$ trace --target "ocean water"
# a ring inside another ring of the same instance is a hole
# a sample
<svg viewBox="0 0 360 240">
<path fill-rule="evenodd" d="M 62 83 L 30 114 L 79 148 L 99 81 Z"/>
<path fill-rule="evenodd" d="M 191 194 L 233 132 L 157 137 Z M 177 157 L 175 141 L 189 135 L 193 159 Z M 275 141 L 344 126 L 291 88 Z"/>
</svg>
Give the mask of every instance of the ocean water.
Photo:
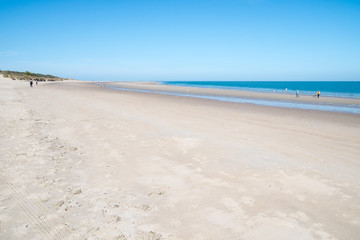
<svg viewBox="0 0 360 240">
<path fill-rule="evenodd" d="M 143 92 L 141 93 L 159 94 L 168 95 L 197 98 L 214 100 L 219 101 L 231 102 L 252 104 L 266 106 L 270 106 L 286 108 L 293 108 L 314 110 L 323 111 L 341 112 L 345 113 L 360 114 L 360 105 L 344 105 L 340 104 L 318 103 L 305 103 L 293 101 L 279 100 L 257 99 L 252 99 L 246 98 L 225 96 L 205 95 L 201 95 L 189 93 L 182 93 L 171 91 L 156 90 L 142 89 L 133 89 L 109 85 L 106 87 L 113 89 L 122 91 Z M 192 85 L 180 85 L 183 86 L 194 86 Z M 174 83 L 170 85 L 175 85 Z"/>
<path fill-rule="evenodd" d="M 321 96 L 342 97 L 347 98 L 360 98 L 360 81 L 290 81 L 169 81 L 167 82 L 162 82 L 162 84 L 182 86 L 197 87 L 213 88 L 246 90 L 250 91 L 267 92 L 284 92 L 287 88 L 287 93 L 291 93 L 295 94 L 298 89 L 302 95 L 314 95 L 318 90 L 321 92 Z"/>
</svg>

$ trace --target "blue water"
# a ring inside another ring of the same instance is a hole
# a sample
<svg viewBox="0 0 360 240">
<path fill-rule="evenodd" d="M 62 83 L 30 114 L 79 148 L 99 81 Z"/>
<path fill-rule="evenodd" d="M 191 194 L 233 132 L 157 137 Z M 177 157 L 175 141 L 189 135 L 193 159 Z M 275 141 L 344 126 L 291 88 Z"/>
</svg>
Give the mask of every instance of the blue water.
<svg viewBox="0 0 360 240">
<path fill-rule="evenodd" d="M 108 87 L 117 90 L 126 91 L 130 91 L 146 93 L 151 93 L 168 95 L 197 98 L 206 99 L 229 102 L 244 103 L 266 106 L 272 106 L 286 108 L 311 109 L 310 110 L 328 111 L 339 112 L 356 114 L 360 114 L 360 105 L 351 105 L 329 104 L 319 103 L 315 104 L 309 103 L 302 103 L 291 101 L 277 100 L 254 99 L 235 97 L 220 96 L 210 95 L 200 95 L 188 93 L 181 93 L 177 92 L 156 90 L 140 89 L 130 89 L 121 87 L 117 87 L 109 85 Z"/>
<path fill-rule="evenodd" d="M 199 87 L 213 88 L 232 89 L 253 91 L 266 92 L 284 92 L 287 88 L 287 93 L 291 93 L 295 94 L 296 91 L 299 90 L 301 95 L 314 95 L 318 90 L 321 92 L 321 96 L 342 97 L 349 98 L 360 98 L 360 81 L 289 81 L 170 81 L 166 82 L 162 82 L 163 84 L 180 86 Z"/>
</svg>

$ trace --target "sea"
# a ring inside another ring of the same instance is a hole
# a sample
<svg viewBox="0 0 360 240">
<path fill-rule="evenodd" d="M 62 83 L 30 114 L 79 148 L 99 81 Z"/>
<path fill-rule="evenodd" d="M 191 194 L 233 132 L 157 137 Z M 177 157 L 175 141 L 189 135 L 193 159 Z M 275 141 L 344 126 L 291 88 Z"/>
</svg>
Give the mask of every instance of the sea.
<svg viewBox="0 0 360 240">
<path fill-rule="evenodd" d="M 261 92 L 278 92 L 276 93 L 284 92 L 296 94 L 295 93 L 298 89 L 302 95 L 315 95 L 319 90 L 322 96 L 338 97 L 349 98 L 360 98 L 360 81 L 167 81 L 161 83 L 171 85 L 194 87 L 213 88 L 227 89 L 252 91 Z"/>
<path fill-rule="evenodd" d="M 164 81 L 159 84 L 180 86 L 221 89 L 242 90 L 258 92 L 263 92 L 295 94 L 298 89 L 301 95 L 314 95 L 320 90 L 320 97 L 329 96 L 327 97 L 348 98 L 359 99 L 360 103 L 360 81 L 290 81 Z M 313 110 L 339 112 L 356 114 L 360 114 L 360 104 L 333 104 L 316 101 L 309 103 L 295 101 L 260 99 L 237 97 L 227 96 L 201 95 L 190 93 L 184 93 L 142 89 L 129 89 L 109 86 L 111 88 L 124 91 L 134 91 L 148 93 L 162 94 L 189 97 L 215 100 L 219 101 L 243 103 L 267 106 L 272 106 L 286 108 L 308 109 Z"/>
</svg>

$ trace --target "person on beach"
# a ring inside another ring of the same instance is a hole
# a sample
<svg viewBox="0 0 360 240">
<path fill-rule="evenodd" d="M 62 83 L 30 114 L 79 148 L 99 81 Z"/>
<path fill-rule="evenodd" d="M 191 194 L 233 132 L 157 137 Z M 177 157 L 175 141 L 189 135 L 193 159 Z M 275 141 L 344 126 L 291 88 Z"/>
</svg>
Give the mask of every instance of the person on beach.
<svg viewBox="0 0 360 240">
<path fill-rule="evenodd" d="M 34 86 L 33 85 L 33 81 L 30 81 L 30 87 Z"/>
<path fill-rule="evenodd" d="M 36 87 L 38 85 L 38 81 L 36 81 Z"/>
<path fill-rule="evenodd" d="M 320 96 L 320 91 L 318 89 L 317 94 L 317 98 L 321 97 Z"/>
<path fill-rule="evenodd" d="M 297 90 L 296 93 L 296 98 L 299 98 L 299 90 Z"/>
</svg>

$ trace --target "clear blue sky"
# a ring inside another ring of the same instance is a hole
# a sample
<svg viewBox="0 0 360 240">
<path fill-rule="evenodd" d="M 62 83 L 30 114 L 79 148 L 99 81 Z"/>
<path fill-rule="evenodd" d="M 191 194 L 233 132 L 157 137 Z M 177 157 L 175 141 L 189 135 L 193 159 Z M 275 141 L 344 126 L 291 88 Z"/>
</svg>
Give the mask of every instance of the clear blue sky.
<svg viewBox="0 0 360 240">
<path fill-rule="evenodd" d="M 202 1 L 190 0 L 143 1 L 129 0 L 110 1 L 42 0 L 0 0 L 0 70 L 31 71 L 87 80 L 360 80 L 360 1 L 337 0 L 206 0 Z"/>
</svg>

